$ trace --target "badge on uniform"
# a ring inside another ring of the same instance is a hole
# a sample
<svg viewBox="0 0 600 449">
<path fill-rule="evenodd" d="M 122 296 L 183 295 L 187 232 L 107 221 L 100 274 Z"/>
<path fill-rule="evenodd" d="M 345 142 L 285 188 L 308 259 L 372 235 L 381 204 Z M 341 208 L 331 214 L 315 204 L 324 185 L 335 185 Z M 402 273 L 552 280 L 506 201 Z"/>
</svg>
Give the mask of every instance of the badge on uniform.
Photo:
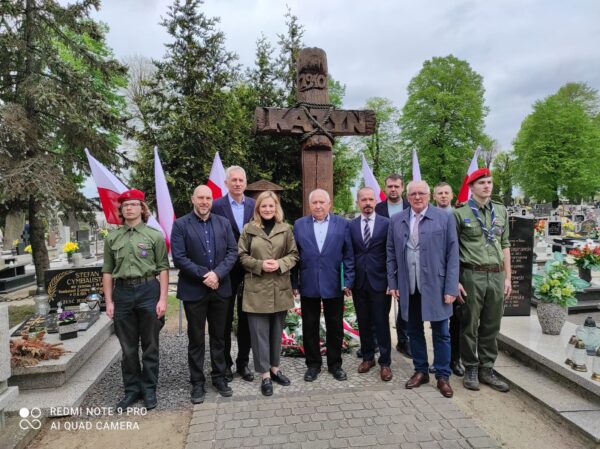
<svg viewBox="0 0 600 449">
<path fill-rule="evenodd" d="M 140 257 L 147 257 L 148 253 L 148 252 L 145 245 L 142 243 L 140 243 L 137 245 L 140 249 L 140 254 L 139 252 Z"/>
<path fill-rule="evenodd" d="M 471 221 L 471 219 L 469 218 L 464 218 L 464 223 L 470 223 Z"/>
</svg>

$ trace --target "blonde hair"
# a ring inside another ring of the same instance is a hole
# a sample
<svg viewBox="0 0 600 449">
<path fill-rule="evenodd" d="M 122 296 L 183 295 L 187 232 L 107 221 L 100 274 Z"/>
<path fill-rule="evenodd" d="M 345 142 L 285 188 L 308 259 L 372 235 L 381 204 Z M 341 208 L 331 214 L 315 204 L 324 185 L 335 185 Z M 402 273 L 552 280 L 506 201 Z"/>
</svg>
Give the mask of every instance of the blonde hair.
<svg viewBox="0 0 600 449">
<path fill-rule="evenodd" d="M 258 197 L 255 204 L 253 217 L 252 222 L 259 227 L 262 227 L 262 218 L 259 211 L 260 206 L 264 200 L 270 198 L 274 201 L 275 205 L 275 213 L 274 218 L 276 223 L 281 223 L 284 219 L 284 214 L 282 209 L 280 203 L 278 196 L 272 191 L 263 191 Z"/>
</svg>

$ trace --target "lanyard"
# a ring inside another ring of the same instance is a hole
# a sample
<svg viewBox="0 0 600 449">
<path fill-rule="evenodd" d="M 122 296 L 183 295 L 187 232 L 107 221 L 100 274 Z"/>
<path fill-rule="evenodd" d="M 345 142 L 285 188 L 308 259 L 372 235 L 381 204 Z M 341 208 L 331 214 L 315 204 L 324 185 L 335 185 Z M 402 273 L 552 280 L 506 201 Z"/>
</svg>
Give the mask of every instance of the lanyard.
<svg viewBox="0 0 600 449">
<path fill-rule="evenodd" d="M 491 226 L 489 230 L 485 227 L 485 224 L 480 216 L 479 212 L 478 207 L 475 201 L 471 197 L 468 201 L 469 206 L 471 209 L 475 217 L 478 221 L 484 234 L 486 238 L 486 245 L 494 242 L 495 220 L 495 210 L 493 205 L 490 201 L 491 217 Z"/>
</svg>

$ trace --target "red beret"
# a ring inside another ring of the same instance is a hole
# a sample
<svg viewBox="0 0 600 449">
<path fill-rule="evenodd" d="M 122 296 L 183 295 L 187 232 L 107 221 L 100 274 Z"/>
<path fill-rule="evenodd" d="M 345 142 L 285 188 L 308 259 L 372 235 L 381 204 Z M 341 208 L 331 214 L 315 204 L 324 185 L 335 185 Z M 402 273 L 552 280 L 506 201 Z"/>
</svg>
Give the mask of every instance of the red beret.
<svg viewBox="0 0 600 449">
<path fill-rule="evenodd" d="M 490 169 L 486 168 L 482 168 L 477 170 L 470 174 L 467 180 L 467 184 L 471 184 L 477 180 L 481 178 L 487 177 L 491 177 Z"/>
<path fill-rule="evenodd" d="M 121 204 L 126 201 L 132 200 L 145 201 L 145 196 L 143 192 L 139 190 L 135 189 L 131 189 L 124 192 L 119 195 L 118 200 L 119 204 Z"/>
</svg>

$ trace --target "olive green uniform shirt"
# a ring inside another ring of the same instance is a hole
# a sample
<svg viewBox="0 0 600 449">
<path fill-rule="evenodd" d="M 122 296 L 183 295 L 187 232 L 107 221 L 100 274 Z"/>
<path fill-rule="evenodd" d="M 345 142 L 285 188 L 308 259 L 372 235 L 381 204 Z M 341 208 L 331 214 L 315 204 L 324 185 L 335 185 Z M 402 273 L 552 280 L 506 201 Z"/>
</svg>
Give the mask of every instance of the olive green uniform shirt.
<svg viewBox="0 0 600 449">
<path fill-rule="evenodd" d="M 459 240 L 459 250 L 460 262 L 478 266 L 485 265 L 499 265 L 503 264 L 504 258 L 503 249 L 510 247 L 509 238 L 508 215 L 507 211 L 503 204 L 493 201 L 496 219 L 495 223 L 494 242 L 488 243 L 480 224 L 467 203 L 465 205 L 453 211 L 457 226 L 457 232 Z M 479 205 L 479 215 L 488 230 L 491 226 L 491 202 L 488 202 L 486 206 Z"/>
<path fill-rule="evenodd" d="M 127 279 L 154 276 L 161 271 L 169 269 L 168 254 L 164 238 L 161 232 L 141 222 L 134 227 L 130 227 L 125 224 L 119 228 L 111 231 L 105 240 L 104 253 L 103 273 L 111 273 L 114 279 Z"/>
</svg>

